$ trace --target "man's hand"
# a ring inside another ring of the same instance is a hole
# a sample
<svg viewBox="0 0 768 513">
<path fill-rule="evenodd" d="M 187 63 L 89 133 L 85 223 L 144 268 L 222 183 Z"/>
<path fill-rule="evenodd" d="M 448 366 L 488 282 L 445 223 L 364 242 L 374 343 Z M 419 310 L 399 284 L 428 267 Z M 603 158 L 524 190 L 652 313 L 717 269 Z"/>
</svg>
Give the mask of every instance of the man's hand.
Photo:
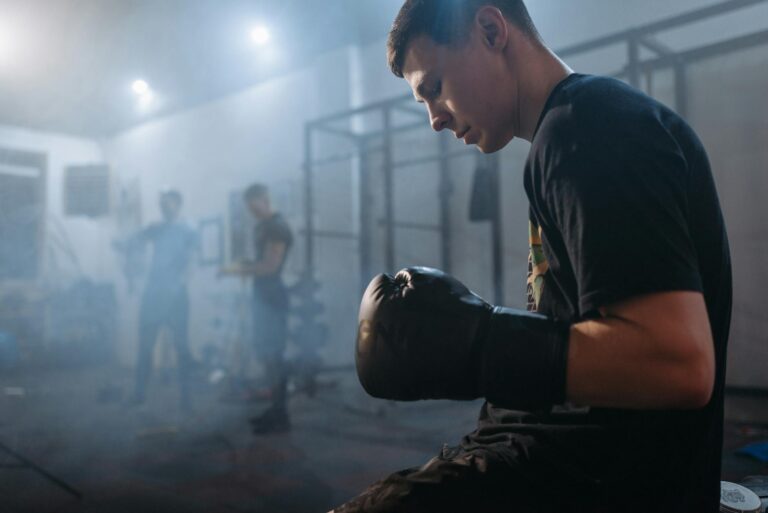
<svg viewBox="0 0 768 513">
<path fill-rule="evenodd" d="M 547 408 L 564 401 L 569 325 L 540 315 L 490 305 L 453 277 L 434 269 L 415 267 L 400 271 L 396 276 L 381 275 L 373 279 L 365 292 L 360 306 L 358 335 L 356 349 L 356 367 L 361 384 L 369 394 L 375 397 L 398 400 L 486 398 L 498 406 L 516 409 Z"/>
<path fill-rule="evenodd" d="M 365 389 L 373 396 L 399 400 L 434 398 L 462 399 L 483 396 L 498 406 L 519 409 L 542 407 L 566 399 L 587 406 L 639 409 L 697 409 L 708 404 L 714 383 L 714 347 L 703 296 L 696 292 L 664 292 L 635 297 L 600 309 L 603 317 L 568 326 L 542 316 L 490 306 L 452 277 L 432 269 L 412 268 L 393 276 L 381 275 L 371 282 L 361 302 L 356 358 L 358 375 Z"/>
<path fill-rule="evenodd" d="M 277 274 L 280 270 L 284 258 L 288 248 L 284 242 L 269 242 L 266 247 L 265 253 L 262 259 L 256 262 L 237 262 L 225 267 L 221 268 L 218 273 L 218 277 L 227 276 L 256 277 Z"/>
<path fill-rule="evenodd" d="M 224 267 L 220 268 L 216 276 L 220 278 L 227 276 L 237 276 L 242 277 L 247 275 L 246 264 L 242 262 L 235 262 Z"/>
</svg>

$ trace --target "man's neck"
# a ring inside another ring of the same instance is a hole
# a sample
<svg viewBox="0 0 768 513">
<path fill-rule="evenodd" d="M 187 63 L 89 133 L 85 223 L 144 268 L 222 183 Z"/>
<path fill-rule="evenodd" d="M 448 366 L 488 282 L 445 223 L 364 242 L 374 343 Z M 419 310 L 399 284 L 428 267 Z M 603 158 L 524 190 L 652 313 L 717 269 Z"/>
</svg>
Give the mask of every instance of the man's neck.
<svg viewBox="0 0 768 513">
<path fill-rule="evenodd" d="M 526 73 L 521 75 L 519 83 L 518 100 L 518 137 L 531 142 L 535 133 L 540 117 L 549 97 L 556 86 L 574 72 L 548 48 L 531 46 L 528 53 L 532 54 L 524 56 L 531 63 L 531 67 L 526 66 Z"/>
</svg>

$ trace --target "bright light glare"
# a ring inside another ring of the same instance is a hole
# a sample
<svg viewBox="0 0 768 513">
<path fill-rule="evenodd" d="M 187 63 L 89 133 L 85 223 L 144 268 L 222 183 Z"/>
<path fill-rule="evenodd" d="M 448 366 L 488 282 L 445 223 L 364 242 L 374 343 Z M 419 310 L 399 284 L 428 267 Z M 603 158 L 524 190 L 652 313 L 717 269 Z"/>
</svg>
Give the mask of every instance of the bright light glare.
<svg viewBox="0 0 768 513">
<path fill-rule="evenodd" d="M 263 26 L 257 26 L 252 29 L 250 33 L 251 39 L 256 45 L 260 46 L 264 46 L 269 42 L 270 38 L 270 34 L 267 28 Z"/>
<path fill-rule="evenodd" d="M 132 82 L 132 89 L 135 94 L 142 96 L 150 94 L 149 84 L 143 80 L 139 79 Z"/>
<path fill-rule="evenodd" d="M 143 110 L 148 109 L 152 104 L 154 100 L 154 95 L 151 91 L 147 90 L 146 92 L 140 95 L 138 102 L 139 107 Z"/>
<path fill-rule="evenodd" d="M 136 107 L 140 113 L 147 113 L 156 108 L 156 100 L 154 92 L 146 81 L 142 79 L 136 79 L 131 84 L 131 88 L 136 97 Z"/>
</svg>

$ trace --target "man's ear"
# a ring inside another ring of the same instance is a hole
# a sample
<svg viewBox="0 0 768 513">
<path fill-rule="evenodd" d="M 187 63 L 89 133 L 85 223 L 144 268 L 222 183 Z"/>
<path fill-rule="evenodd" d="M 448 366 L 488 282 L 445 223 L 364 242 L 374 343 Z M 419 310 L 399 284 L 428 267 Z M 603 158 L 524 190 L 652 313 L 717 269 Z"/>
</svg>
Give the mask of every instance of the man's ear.
<svg viewBox="0 0 768 513">
<path fill-rule="evenodd" d="M 509 34 L 508 24 L 503 14 L 498 8 L 491 6 L 483 6 L 476 12 L 475 21 L 479 28 L 484 42 L 490 49 L 501 50 L 505 48 L 508 42 Z"/>
</svg>

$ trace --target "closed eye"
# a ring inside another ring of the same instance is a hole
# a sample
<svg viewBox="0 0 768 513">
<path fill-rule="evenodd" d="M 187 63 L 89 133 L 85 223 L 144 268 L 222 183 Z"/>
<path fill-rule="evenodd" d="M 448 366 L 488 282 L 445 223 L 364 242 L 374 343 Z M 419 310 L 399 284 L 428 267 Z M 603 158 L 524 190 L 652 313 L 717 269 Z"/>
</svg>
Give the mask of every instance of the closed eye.
<svg viewBox="0 0 768 513">
<path fill-rule="evenodd" d="M 436 99 L 440 96 L 442 89 L 442 82 L 438 81 L 430 92 L 430 97 L 432 100 Z"/>
<path fill-rule="evenodd" d="M 433 101 L 437 99 L 440 95 L 442 91 L 442 83 L 439 79 L 432 88 L 427 90 L 424 83 L 420 84 L 417 88 L 415 98 L 417 103 L 425 103 L 425 101 Z"/>
</svg>

